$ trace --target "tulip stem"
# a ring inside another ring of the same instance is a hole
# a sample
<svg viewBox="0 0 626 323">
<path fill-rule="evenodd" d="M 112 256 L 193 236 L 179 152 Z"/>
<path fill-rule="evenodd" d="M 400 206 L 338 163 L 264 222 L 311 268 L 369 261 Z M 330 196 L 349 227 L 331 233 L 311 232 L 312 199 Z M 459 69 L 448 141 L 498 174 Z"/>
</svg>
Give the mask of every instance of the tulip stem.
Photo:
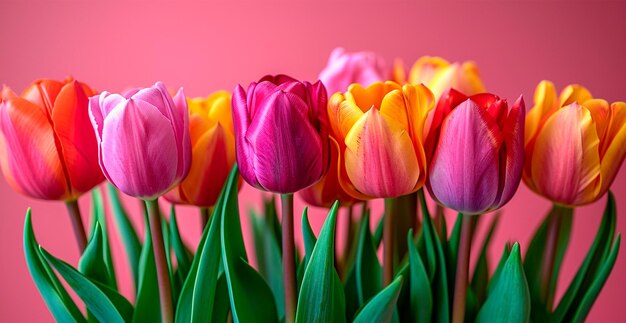
<svg viewBox="0 0 626 323">
<path fill-rule="evenodd" d="M 87 242 L 87 238 L 84 227 L 79 206 L 77 200 L 71 200 L 65 202 L 72 224 L 73 230 L 77 244 L 80 254 L 82 254 L 86 247 Z"/>
<path fill-rule="evenodd" d="M 281 194 L 282 229 L 282 241 L 284 284 L 285 314 L 285 322 L 290 323 L 295 321 L 297 299 L 296 290 L 295 250 L 294 233 L 294 209 L 293 194 Z"/>
<path fill-rule="evenodd" d="M 555 269 L 558 250 L 558 241 L 562 233 L 563 222 L 566 220 L 566 215 L 571 212 L 571 210 L 560 206 L 554 206 L 554 212 L 551 212 L 547 227 L 547 233 L 545 249 L 546 251 L 542 262 L 541 275 L 540 298 L 543 303 L 547 306 L 548 310 L 552 311 L 554 296 L 554 292 L 552 284 L 552 279 Z"/>
<path fill-rule="evenodd" d="M 474 227 L 472 216 L 466 215 L 462 215 L 462 220 L 460 238 L 457 259 L 456 276 L 453 301 L 452 323 L 460 323 L 464 322 L 468 281 L 471 245 Z"/>
<path fill-rule="evenodd" d="M 145 200 L 149 221 L 150 232 L 151 234 L 156 267 L 159 290 L 161 315 L 162 322 L 169 323 L 173 322 L 173 314 L 174 314 L 172 302 L 171 285 L 169 274 L 169 268 L 167 262 L 166 254 L 162 232 L 161 217 L 157 199 L 153 200 Z"/>
<path fill-rule="evenodd" d="M 203 233 L 209 222 L 210 216 L 212 212 L 211 212 L 210 208 L 206 207 L 202 207 L 200 208 L 201 224 L 201 233 Z"/>
<path fill-rule="evenodd" d="M 396 218 L 395 210 L 396 204 L 394 198 L 385 198 L 385 211 L 383 229 L 383 283 L 384 287 L 388 285 L 392 282 L 394 273 L 394 255 L 395 225 L 395 216 Z"/>
</svg>

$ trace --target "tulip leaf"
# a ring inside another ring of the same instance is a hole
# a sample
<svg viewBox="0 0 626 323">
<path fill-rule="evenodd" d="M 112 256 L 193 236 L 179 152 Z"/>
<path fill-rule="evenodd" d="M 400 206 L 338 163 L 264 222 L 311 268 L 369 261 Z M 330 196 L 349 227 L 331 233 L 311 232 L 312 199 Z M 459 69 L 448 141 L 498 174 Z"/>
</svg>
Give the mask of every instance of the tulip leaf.
<svg viewBox="0 0 626 323">
<path fill-rule="evenodd" d="M 138 286 L 135 303 L 135 310 L 133 316 L 132 322 L 160 322 L 161 318 L 161 313 L 158 309 L 160 308 L 160 304 L 157 275 L 150 230 L 145 230 L 145 238 L 138 265 L 139 272 L 138 281 Z M 147 218 L 147 214 L 144 214 L 146 223 L 148 222 Z"/>
<path fill-rule="evenodd" d="M 313 232 L 308 219 L 308 209 L 306 206 L 303 211 L 302 220 L 302 232 L 305 250 L 305 254 L 302 262 L 298 265 L 297 272 L 298 287 L 302 286 L 301 285 L 302 281 L 308 260 L 309 260 L 317 239 Z"/>
<path fill-rule="evenodd" d="M 114 218 L 117 229 L 121 238 L 131 271 L 136 290 L 137 290 L 139 281 L 138 274 L 139 261 L 141 253 L 142 247 L 135 229 L 132 224 L 120 200 L 118 191 L 110 182 L 108 185 L 108 194 L 112 208 Z"/>
<path fill-rule="evenodd" d="M 395 280 L 372 298 L 357 314 L 354 320 L 354 323 L 385 322 L 391 322 L 394 314 L 395 306 L 399 297 L 402 285 L 402 277 L 398 276 Z"/>
<path fill-rule="evenodd" d="M 216 296 L 216 289 L 218 280 L 219 266 L 221 258 L 220 251 L 220 225 L 218 216 L 213 216 L 210 221 L 209 225 L 205 227 L 202 237 L 185 281 L 182 287 L 178 301 L 176 313 L 176 322 L 209 322 L 215 310 Z M 171 224 L 176 222 L 176 217 L 175 212 L 172 212 Z M 221 199 L 218 203 L 218 207 L 222 207 L 223 201 Z M 181 246 L 182 251 L 187 251 Z"/>
<path fill-rule="evenodd" d="M 412 232 L 407 235 L 407 240 L 409 257 L 410 277 L 409 284 L 410 282 L 410 309 L 414 322 L 431 322 L 433 305 L 432 292 L 431 293 L 432 288 L 422 260 L 413 241 Z"/>
<path fill-rule="evenodd" d="M 501 257 L 488 285 L 488 292 L 489 294 L 496 284 L 502 272 L 502 270 L 508 259 L 511 251 L 511 247 L 507 242 L 506 244 Z"/>
<path fill-rule="evenodd" d="M 106 221 L 104 205 L 101 188 L 96 187 L 91 191 L 92 199 L 92 235 L 95 231 L 95 225 L 99 223 L 102 233 L 102 243 L 104 262 L 104 268 L 108 273 L 109 279 L 104 283 L 115 290 L 117 289 L 117 284 L 110 244 Z"/>
<path fill-rule="evenodd" d="M 107 269 L 106 259 L 103 235 L 102 229 L 99 222 L 96 222 L 89 241 L 80 259 L 78 266 L 79 271 L 87 277 L 104 285 L 113 286 L 113 281 L 109 271 Z"/>
<path fill-rule="evenodd" d="M 276 241 L 281 241 L 282 235 L 282 231 L 280 222 L 278 218 L 277 213 L 275 198 L 275 194 L 272 194 L 271 197 L 264 200 L 264 212 L 265 218 L 267 225 L 271 228 L 274 237 Z M 279 248 L 282 255 L 282 246 L 283 245 L 279 244 Z"/>
<path fill-rule="evenodd" d="M 367 301 L 381 290 L 382 286 L 382 269 L 377 256 L 369 227 L 370 220 L 369 213 L 366 213 L 364 218 L 360 226 L 358 234 L 359 238 L 357 248 L 355 271 L 358 302 L 359 307 L 363 306 Z"/>
<path fill-rule="evenodd" d="M 374 230 L 373 240 L 375 248 L 378 249 L 382 241 L 383 235 L 384 224 L 384 220 L 385 214 L 383 214 L 376 227 L 375 232 Z"/>
<path fill-rule="evenodd" d="M 356 266 L 353 266 L 348 272 L 344 281 L 343 286 L 345 298 L 346 318 L 348 320 L 352 319 L 361 306 L 363 304 L 359 304 L 357 287 L 356 274 Z"/>
<path fill-rule="evenodd" d="M 495 214 L 489 225 L 487 233 L 482 244 L 481 250 L 475 268 L 471 283 L 472 290 L 475 294 L 477 303 L 482 304 L 486 297 L 489 275 L 488 248 L 500 218 L 500 214 Z"/>
<path fill-rule="evenodd" d="M 31 213 L 30 207 L 26 213 L 24 228 L 24 253 L 28 269 L 35 284 L 48 308 L 56 321 L 63 322 L 86 322 L 85 318 L 50 267 L 41 254 L 33 231 Z"/>
<path fill-rule="evenodd" d="M 133 307 L 126 299 L 114 290 L 103 284 L 91 280 L 82 274 L 65 262 L 53 256 L 44 249 L 39 247 L 42 255 L 57 271 L 85 304 L 90 313 L 100 322 L 125 322 L 129 321 L 133 314 Z"/>
<path fill-rule="evenodd" d="M 446 251 L 449 268 L 448 278 L 453 282 L 456 272 L 456 263 L 458 255 L 458 251 L 460 240 L 461 226 L 462 224 L 463 214 L 459 212 L 454 223 L 451 234 L 448 240 Z M 453 288 L 453 286 L 450 287 Z"/>
<path fill-rule="evenodd" d="M 230 308 L 229 298 L 228 291 L 228 286 L 225 274 L 222 272 L 219 276 L 217 282 L 215 290 L 215 297 L 213 307 L 212 316 L 210 321 L 218 323 L 226 323 L 228 319 L 228 315 Z"/>
<path fill-rule="evenodd" d="M 285 316 L 284 305 L 284 290 L 283 279 L 282 256 L 280 246 L 280 241 L 277 242 L 273 229 L 268 221 L 267 214 L 264 219 L 252 212 L 250 212 L 250 218 L 252 225 L 254 241 L 254 246 L 259 272 L 265 279 L 268 283 L 271 289 L 277 304 L 277 310 L 279 317 Z"/>
<path fill-rule="evenodd" d="M 179 230 L 176 211 L 174 205 L 172 204 L 170 209 L 170 213 L 169 234 L 171 246 L 176 257 L 177 267 L 175 276 L 178 286 L 182 288 L 182 286 L 188 275 L 191 267 L 192 258 L 188 250 L 183 241 Z"/>
<path fill-rule="evenodd" d="M 480 323 L 485 322 L 529 322 L 530 314 L 530 296 L 527 283 L 524 272 L 521 257 L 519 244 L 516 243 L 513 247 L 509 256 L 501 270 L 499 277 L 490 291 L 484 304 L 480 310 L 477 317 L 476 322 Z"/>
<path fill-rule="evenodd" d="M 334 242 L 336 218 L 338 210 L 338 202 L 335 202 L 332 207 L 319 235 L 318 240 L 313 250 L 305 271 L 299 295 L 296 316 L 296 322 L 345 322 L 345 301 L 344 292 L 338 275 L 335 269 L 334 262 Z"/>
<path fill-rule="evenodd" d="M 244 245 L 240 222 L 237 196 L 238 190 L 238 176 L 237 167 L 234 165 L 220 198 L 225 200 L 220 208 L 216 208 L 214 216 L 219 216 L 221 220 L 221 226 L 220 230 L 222 259 L 224 266 L 224 270 L 228 284 L 232 315 L 235 322 L 277 322 L 278 318 L 275 301 L 271 290 L 261 275 L 252 268 L 247 262 L 247 256 Z"/>
<path fill-rule="evenodd" d="M 597 275 L 607 255 L 607 251 L 611 248 L 612 241 L 615 234 L 616 218 L 616 211 L 615 200 L 612 192 L 609 192 L 607 202 L 601 223 L 592 245 L 573 279 L 567 289 L 556 309 L 551 317 L 552 320 L 561 321 L 571 321 L 578 310 L 577 306 L 581 305 L 586 292 L 590 289 L 594 279 Z"/>
</svg>

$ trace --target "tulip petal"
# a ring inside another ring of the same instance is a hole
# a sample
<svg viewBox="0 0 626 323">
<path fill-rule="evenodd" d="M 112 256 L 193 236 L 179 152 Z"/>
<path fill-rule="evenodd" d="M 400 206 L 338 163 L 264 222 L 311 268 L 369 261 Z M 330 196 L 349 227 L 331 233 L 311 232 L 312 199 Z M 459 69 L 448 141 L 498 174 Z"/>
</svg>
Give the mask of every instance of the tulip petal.
<svg viewBox="0 0 626 323">
<path fill-rule="evenodd" d="M 345 154 L 345 165 L 348 177 L 358 191 L 364 194 L 375 197 L 395 197 L 413 192 L 417 189 L 417 184 L 421 172 L 412 141 L 407 131 L 393 120 L 388 119 L 376 109 L 370 109 L 365 115 L 360 118 L 345 138 L 346 149 Z"/>
<path fill-rule="evenodd" d="M 253 160 L 258 182 L 263 189 L 278 193 L 289 193 L 298 191 L 315 183 L 322 177 L 325 167 L 322 156 L 323 151 L 320 136 L 308 121 L 308 106 L 298 96 L 287 92 L 277 91 L 261 102 L 261 106 L 257 107 L 257 112 L 245 136 L 248 143 L 254 151 Z"/>
<path fill-rule="evenodd" d="M 99 95 L 90 97 L 89 100 L 89 114 L 98 142 L 100 142 L 102 137 L 102 129 L 104 124 L 104 120 L 109 113 L 117 106 L 123 103 L 127 100 L 122 96 L 118 94 L 112 94 L 105 91 Z"/>
<path fill-rule="evenodd" d="M 626 103 L 622 102 L 618 102 L 611 104 L 610 109 L 611 118 L 606 137 L 607 147 L 601 159 L 601 170 L 602 182 L 601 193 L 606 192 L 613 182 L 626 156 Z"/>
<path fill-rule="evenodd" d="M 48 117 L 52 114 L 52 109 L 57 96 L 65 83 L 58 81 L 45 79 L 36 81 L 22 92 L 21 97 L 26 100 L 34 104 L 45 112 Z"/>
<path fill-rule="evenodd" d="M 594 123 L 588 110 L 575 103 L 560 109 L 549 118 L 540 131 L 534 144 L 533 154 L 528 157 L 531 163 L 532 179 L 537 190 L 543 195 L 558 203 L 569 205 L 589 203 L 593 197 L 597 196 L 600 176 L 599 141 Z"/>
<path fill-rule="evenodd" d="M 561 107 L 569 105 L 575 102 L 579 104 L 582 104 L 587 101 L 593 98 L 589 90 L 582 86 L 577 84 L 573 84 L 566 87 L 561 93 L 559 99 Z"/>
<path fill-rule="evenodd" d="M 233 125 L 232 112 L 231 104 L 232 98 L 230 93 L 226 91 L 217 91 L 207 98 L 207 104 L 209 108 L 208 115 L 209 119 L 215 122 L 220 123 L 224 130 L 229 132 L 230 134 L 234 133 Z"/>
<path fill-rule="evenodd" d="M 333 134 L 337 138 L 345 138 L 345 137 L 356 122 L 363 115 L 363 111 L 352 101 L 346 100 L 343 94 L 337 93 L 331 97 L 328 107 L 328 113 Z"/>
<path fill-rule="evenodd" d="M 437 72 L 449 65 L 449 62 L 442 58 L 438 57 L 423 56 L 417 60 L 411 68 L 408 80 L 409 84 L 418 84 L 422 83 L 428 85 Z"/>
<path fill-rule="evenodd" d="M 238 167 L 242 177 L 251 185 L 256 187 L 260 187 L 256 175 L 253 159 L 253 153 L 251 145 L 246 138 L 246 134 L 250 125 L 250 118 L 248 112 L 247 96 L 248 98 L 251 93 L 246 94 L 241 86 L 237 85 L 233 91 L 232 104 L 232 114 L 235 133 L 236 145 L 236 156 Z M 255 88 L 252 84 L 250 87 Z"/>
<path fill-rule="evenodd" d="M 101 155 L 102 168 L 107 170 L 105 174 L 110 181 L 127 195 L 147 199 L 155 198 L 170 189 L 172 185 L 178 184 L 176 178 L 178 165 L 177 160 L 178 150 L 174 132 L 170 121 L 155 107 L 143 100 L 130 99 L 125 105 L 119 105 L 111 111 L 105 120 L 102 132 Z"/>
<path fill-rule="evenodd" d="M 431 160 L 439 138 L 440 129 L 446 117 L 450 114 L 453 109 L 469 98 L 462 93 L 453 89 L 450 89 L 444 93 L 437 103 L 436 108 L 430 111 L 429 112 L 424 125 L 424 146 L 428 160 Z"/>
<path fill-rule="evenodd" d="M 88 108 L 88 95 L 93 93 L 85 93 L 83 88 L 77 81 L 72 81 L 64 86 L 56 98 L 52 112 L 52 119 L 55 133 L 60 145 L 63 160 L 68 172 L 70 184 L 72 188 L 72 194 L 77 197 L 83 193 L 90 190 L 104 179 L 98 160 L 98 147 L 94 131 L 89 121 Z"/>
<path fill-rule="evenodd" d="M 18 97 L 0 103 L 0 164 L 7 181 L 15 190 L 36 198 L 47 199 L 64 199 L 69 197 L 69 189 L 63 168 L 56 146 L 52 127 L 45 113 L 41 108 L 30 102 Z"/>
<path fill-rule="evenodd" d="M 500 178 L 501 187 L 499 191 L 500 196 L 496 198 L 495 205 L 491 209 L 496 209 L 507 203 L 513 196 L 518 188 L 524 164 L 524 131 L 523 133 L 525 119 L 524 115 L 525 109 L 525 104 L 521 95 L 513 105 L 510 110 L 502 128 L 504 143 L 504 150 L 501 157 Z"/>
<path fill-rule="evenodd" d="M 445 120 L 441 128 L 441 133 L 436 150 L 430 168 L 430 191 L 438 201 L 448 207 L 466 214 L 475 214 L 484 212 L 492 207 L 498 194 L 499 182 L 499 152 L 503 141 L 501 132 L 494 119 L 485 111 L 470 100 L 466 100 L 454 109 Z"/>
<path fill-rule="evenodd" d="M 525 133 L 525 145 L 527 145 L 537 134 L 540 125 L 548 115 L 552 114 L 557 107 L 557 96 L 555 87 L 552 82 L 544 80 L 540 82 L 536 89 L 534 96 L 534 106 L 528 113 L 526 118 Z"/>
</svg>

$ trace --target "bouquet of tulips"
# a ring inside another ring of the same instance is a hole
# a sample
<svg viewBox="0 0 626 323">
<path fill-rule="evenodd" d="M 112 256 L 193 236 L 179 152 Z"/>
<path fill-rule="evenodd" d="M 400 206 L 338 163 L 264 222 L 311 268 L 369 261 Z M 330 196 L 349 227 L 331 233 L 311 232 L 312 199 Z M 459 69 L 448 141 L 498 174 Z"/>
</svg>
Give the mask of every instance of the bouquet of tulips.
<svg viewBox="0 0 626 323">
<path fill-rule="evenodd" d="M 527 114 L 522 96 L 513 103 L 485 91 L 474 62 L 450 63 L 439 57 L 421 57 L 408 72 L 399 60 L 391 69 L 373 52 L 350 53 L 337 48 L 315 84 L 280 75 L 264 77 L 245 88 L 239 85 L 232 92 L 218 91 L 205 98 L 186 98 L 181 88 L 174 96 L 161 83 L 120 93 L 98 92 L 78 80 L 37 80 L 19 96 L 5 86 L 0 107 L 0 164 L 7 182 L 19 192 L 35 198 L 65 201 L 82 257 L 76 266 L 51 255 L 34 237 L 31 209 L 25 213 L 24 253 L 31 276 L 55 320 L 65 322 L 101 321 L 106 322 L 451 322 L 561 322 L 584 321 L 614 266 L 621 241 L 616 232 L 616 206 L 610 187 L 626 154 L 626 103 L 596 99 L 581 85 L 570 85 L 558 95 L 554 85 L 546 80 L 537 85 L 533 106 Z M 481 246 L 472 245 L 474 230 L 485 214 L 500 209 L 513 197 L 522 179 L 533 191 L 555 203 L 527 246 L 504 244 L 501 259 L 490 259 L 487 251 L 500 214 L 496 214 Z M 594 241 L 560 301 L 555 300 L 556 285 L 571 232 L 574 208 L 606 197 L 606 208 Z M 117 233 L 123 242 L 134 284 L 135 300 L 121 296 L 113 265 L 104 203 L 110 203 Z M 237 195 L 243 182 L 281 197 L 278 211 L 273 197 L 265 201 L 263 210 L 251 212 L 253 250 L 245 248 Z M 198 246 L 185 245 L 178 227 L 174 204 L 198 206 L 205 226 Z M 144 201 L 145 235 L 140 239 L 118 192 Z M 318 236 L 311 229 L 306 210 L 294 210 L 294 193 L 311 206 L 328 208 L 328 215 Z M 77 199 L 90 190 L 92 199 L 91 226 L 86 233 Z M 384 199 L 384 214 L 379 223 L 371 223 L 370 200 Z M 294 246 L 294 221 L 302 219 L 303 251 Z M 450 234 L 443 210 L 458 212 Z M 470 248 L 480 248 L 475 267 L 470 271 Z M 172 204 L 167 217 L 158 201 L 160 196 Z M 346 219 L 346 232 L 336 233 L 337 218 Z M 106 200 L 98 185 L 106 178 L 109 182 Z M 340 250 L 335 243 L 339 238 L 347 241 Z M 498 264 L 494 272 L 488 271 L 491 262 Z M 255 267 L 247 260 L 254 254 Z"/>
</svg>

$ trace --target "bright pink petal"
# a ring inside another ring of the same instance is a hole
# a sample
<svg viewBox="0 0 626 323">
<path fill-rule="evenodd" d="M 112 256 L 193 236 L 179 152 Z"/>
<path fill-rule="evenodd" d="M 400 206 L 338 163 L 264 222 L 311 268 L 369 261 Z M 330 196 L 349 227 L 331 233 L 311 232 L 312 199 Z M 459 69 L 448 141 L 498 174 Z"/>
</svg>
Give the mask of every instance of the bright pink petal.
<svg viewBox="0 0 626 323">
<path fill-rule="evenodd" d="M 259 185 L 254 168 L 252 147 L 246 138 L 246 134 L 250 125 L 250 118 L 248 114 L 248 110 L 247 96 L 251 96 L 249 91 L 247 95 L 241 86 L 237 85 L 233 91 L 232 102 L 232 111 L 236 148 L 236 156 L 238 167 L 242 177 L 252 186 L 259 187 Z M 249 86 L 253 89 L 256 85 Z"/>
<path fill-rule="evenodd" d="M 500 207 L 507 203 L 514 195 L 519 185 L 524 164 L 524 152 L 525 104 L 521 95 L 511 108 L 502 129 L 504 141 L 503 150 L 501 153 L 500 182 L 502 186 L 500 190 L 500 197 L 496 199 L 495 209 Z"/>
</svg>

